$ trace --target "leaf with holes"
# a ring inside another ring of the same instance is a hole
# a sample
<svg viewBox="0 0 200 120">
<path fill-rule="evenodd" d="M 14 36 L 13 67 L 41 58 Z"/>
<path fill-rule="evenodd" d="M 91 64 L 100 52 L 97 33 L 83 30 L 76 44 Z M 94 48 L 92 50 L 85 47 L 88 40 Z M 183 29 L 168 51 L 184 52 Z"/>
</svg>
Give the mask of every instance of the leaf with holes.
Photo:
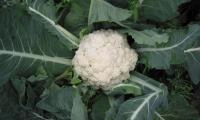
<svg viewBox="0 0 200 120">
<path fill-rule="evenodd" d="M 43 65 L 49 73 L 57 74 L 62 72 L 66 66 L 71 65 L 71 60 L 68 58 L 71 58 L 73 54 L 59 41 L 57 37 L 52 35 L 45 30 L 43 25 L 37 22 L 31 18 L 21 6 L 17 6 L 19 7 L 15 7 L 7 9 L 1 9 L 0 14 L 1 17 L 0 22 L 0 26 L 5 29 L 0 32 L 0 85 L 1 85 L 12 76 L 16 75 L 27 76 L 34 74 L 39 66 Z"/>
</svg>

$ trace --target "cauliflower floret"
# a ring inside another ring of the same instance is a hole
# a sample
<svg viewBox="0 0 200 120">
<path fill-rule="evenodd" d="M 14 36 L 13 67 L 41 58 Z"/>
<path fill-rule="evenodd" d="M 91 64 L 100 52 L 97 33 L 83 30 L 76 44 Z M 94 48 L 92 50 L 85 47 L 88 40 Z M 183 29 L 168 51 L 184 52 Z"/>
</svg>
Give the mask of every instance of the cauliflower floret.
<svg viewBox="0 0 200 120">
<path fill-rule="evenodd" d="M 97 88 L 101 88 L 106 90 L 112 87 L 113 85 L 121 83 L 124 80 L 128 79 L 130 76 L 129 72 L 130 70 L 134 70 L 136 63 L 138 59 L 138 56 L 134 49 L 130 48 L 125 37 L 117 32 L 112 30 L 99 30 L 87 35 L 82 39 L 78 49 L 72 61 L 75 70 L 82 78 L 85 82 L 90 84 L 96 87 Z"/>
</svg>

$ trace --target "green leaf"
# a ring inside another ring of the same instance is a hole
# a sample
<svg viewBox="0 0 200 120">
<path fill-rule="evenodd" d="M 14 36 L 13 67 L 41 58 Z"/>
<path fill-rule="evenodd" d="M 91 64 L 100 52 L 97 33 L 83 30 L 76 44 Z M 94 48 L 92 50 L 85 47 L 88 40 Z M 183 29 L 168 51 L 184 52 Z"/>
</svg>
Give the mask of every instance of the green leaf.
<svg viewBox="0 0 200 120">
<path fill-rule="evenodd" d="M 87 114 L 87 110 L 83 102 L 82 102 L 80 94 L 79 94 L 77 91 L 74 99 L 73 104 L 73 105 L 71 113 L 71 120 L 87 120 L 88 118 Z"/>
<path fill-rule="evenodd" d="M 175 30 L 170 33 L 169 36 L 170 36 L 169 41 L 168 43 L 153 47 L 145 48 L 139 48 L 138 51 L 141 56 L 141 58 L 143 58 L 147 60 L 149 67 L 153 68 L 162 69 L 167 69 L 169 68 L 171 64 L 180 64 L 185 62 L 184 51 L 185 50 L 192 47 L 193 44 L 200 39 L 200 26 L 196 24 L 194 25 L 190 25 L 188 29 Z"/>
<path fill-rule="evenodd" d="M 191 0 L 145 0 L 142 2 L 141 9 L 141 17 L 155 21 L 160 22 L 164 22 L 173 18 L 177 16 L 178 16 L 178 11 L 177 11 L 180 4 L 190 1 Z"/>
<path fill-rule="evenodd" d="M 128 100 L 123 103 L 122 104 L 119 109 L 118 112 L 117 117 L 116 115 L 116 120 L 147 120 L 152 120 L 152 116 L 154 109 L 155 111 L 155 106 L 159 106 L 156 104 L 158 100 L 159 102 L 159 94 L 157 93 L 151 93 L 153 94 L 146 95 L 139 97 L 131 99 Z"/>
<path fill-rule="evenodd" d="M 100 95 L 102 96 L 98 96 L 95 101 L 96 101 L 92 106 L 92 113 L 91 114 L 92 120 L 103 120 L 105 118 L 106 112 L 109 108 L 110 107 L 108 99 L 108 97 L 104 95 Z"/>
<path fill-rule="evenodd" d="M 143 87 L 143 92 L 146 93 L 145 95 L 138 97 L 133 98 L 126 101 L 120 105 L 117 116 L 116 115 L 116 120 L 128 120 L 126 119 L 135 120 L 152 120 L 153 118 L 153 114 L 156 108 L 161 105 L 165 105 L 166 104 L 167 96 L 167 92 L 166 88 L 163 84 L 159 84 L 159 83 L 149 78 L 135 72 L 133 76 L 131 76 L 130 80 L 138 84 L 139 86 L 140 84 L 142 89 Z M 153 92 L 150 92 L 151 91 Z"/>
<path fill-rule="evenodd" d="M 66 67 L 71 65 L 71 59 L 73 53 L 68 50 L 60 41 L 58 41 L 57 37 L 51 34 L 44 28 L 43 24 L 37 22 L 32 19 L 21 6 L 14 7 L 7 9 L 0 9 L 0 15 L 3 19 L 0 19 L 0 27 L 5 29 L 0 32 L 0 87 L 7 80 L 12 76 L 18 75 L 26 77 L 34 74 L 39 66 L 43 65 L 45 69 L 51 74 L 60 74 Z"/>
<path fill-rule="evenodd" d="M 168 42 L 169 37 L 167 33 L 164 33 L 160 34 L 152 30 L 146 30 L 140 31 L 129 29 L 123 31 L 125 32 L 132 36 L 137 44 L 141 44 L 145 45 L 154 46 L 157 44 L 165 43 Z"/>
<path fill-rule="evenodd" d="M 92 98 L 97 94 L 97 90 L 93 89 L 89 87 L 87 86 L 89 85 L 81 84 L 76 86 L 78 87 L 78 88 L 82 96 L 82 99 L 84 103 L 88 105 L 89 104 L 90 104 Z"/>
<path fill-rule="evenodd" d="M 125 9 L 119 8 L 114 6 L 107 2 L 103 0 L 91 0 L 90 9 L 89 11 L 88 22 L 89 25 L 96 22 L 101 22 L 105 21 L 112 22 L 117 22 L 125 20 L 131 16 L 131 12 Z"/>
<path fill-rule="evenodd" d="M 71 33 L 58 24 L 56 22 L 58 18 L 57 19 L 56 13 L 57 13 L 55 4 L 54 4 L 53 0 L 26 0 L 26 4 L 28 5 L 28 9 L 35 19 L 39 20 L 40 21 L 45 24 L 46 28 L 52 33 L 58 36 L 60 41 L 66 46 L 70 49 L 77 48 L 79 44 L 79 39 Z"/>
<path fill-rule="evenodd" d="M 41 119 L 37 117 L 30 113 L 32 112 L 28 110 L 26 110 L 20 105 L 19 104 L 18 98 L 16 93 L 11 84 L 8 82 L 9 83 L 5 84 L 1 87 L 0 88 L 0 95 L 1 93 L 0 102 L 0 119 L 3 120 L 23 120 L 27 119 L 36 120 L 41 120 Z"/>
<path fill-rule="evenodd" d="M 155 112 L 155 120 L 200 120 L 200 117 L 198 111 L 190 105 L 186 99 L 183 96 L 176 94 L 174 95 L 169 96 L 169 103 L 168 107 L 164 109 L 160 109 L 160 110 Z"/>
<path fill-rule="evenodd" d="M 166 97 L 168 93 L 167 88 L 165 85 L 165 84 L 159 82 L 155 80 L 137 72 L 132 72 L 134 73 L 131 73 L 130 81 L 134 82 L 134 83 L 139 85 L 141 87 L 142 91 L 144 94 L 148 94 L 154 92 L 163 92 L 163 97 Z"/>
<path fill-rule="evenodd" d="M 36 75 L 32 75 L 26 79 L 28 80 L 27 81 L 31 82 L 34 83 L 32 82 L 42 81 L 48 78 L 48 74 L 44 68 L 43 66 L 39 66 L 35 74 Z"/>
<path fill-rule="evenodd" d="M 44 97 L 49 95 L 51 93 L 61 89 L 58 85 L 53 82 L 53 83 L 50 84 L 50 86 L 46 87 L 43 92 L 40 96 L 40 97 Z"/>
<path fill-rule="evenodd" d="M 83 81 L 77 77 L 79 76 L 76 77 L 73 77 L 73 79 L 71 79 L 70 83 L 73 85 L 79 84 Z"/>
<path fill-rule="evenodd" d="M 33 90 L 33 88 L 31 88 L 29 84 L 27 87 L 27 91 L 26 96 L 27 94 L 27 99 L 23 99 L 24 101 L 23 100 L 24 104 L 26 101 L 26 104 L 22 106 L 22 104 L 19 104 L 18 98 L 17 94 L 15 90 L 11 84 L 12 83 L 8 82 L 1 87 L 0 88 L 0 95 L 1 93 L 0 102 L 0 119 L 3 120 L 54 120 L 54 118 L 53 116 L 49 114 L 45 114 L 43 111 L 36 109 L 35 108 L 36 98 L 38 101 L 38 97 L 35 94 Z"/>
<path fill-rule="evenodd" d="M 200 71 L 200 45 L 199 43 L 198 47 L 188 49 L 184 51 L 186 59 L 188 71 L 193 82 L 193 83 L 198 84 L 200 81 L 200 73 L 199 75 Z"/>
<path fill-rule="evenodd" d="M 25 107 L 31 108 L 35 108 L 35 105 L 39 97 L 40 96 L 37 96 L 36 92 L 33 90 L 36 89 L 30 86 L 32 85 L 28 84 L 27 86 L 26 93 L 27 100 L 26 101 L 26 106 Z M 38 86 L 37 86 L 38 88 L 40 87 Z"/>
<path fill-rule="evenodd" d="M 37 107 L 41 109 L 45 110 L 55 115 L 57 118 L 62 119 L 70 119 L 71 117 L 71 111 L 73 104 L 74 95 L 77 94 L 74 92 L 76 92 L 74 88 L 68 87 L 70 88 L 64 88 L 60 90 L 58 90 L 54 92 L 49 94 L 49 96 L 45 97 L 40 101 L 37 103 Z"/>
<path fill-rule="evenodd" d="M 83 28 L 87 27 L 88 16 L 90 4 L 90 0 L 75 0 L 71 1 L 71 6 L 70 11 L 65 18 L 65 28 L 66 28 L 72 32 L 76 35 L 80 35 L 79 34 Z"/>
<path fill-rule="evenodd" d="M 108 98 L 110 106 L 109 110 L 106 111 L 106 113 L 105 120 L 115 120 L 117 113 L 118 110 L 120 106 L 123 102 L 124 100 L 124 96 L 117 98 L 111 97 L 109 96 Z"/>
<path fill-rule="evenodd" d="M 65 120 L 73 120 L 77 118 L 83 118 L 80 120 L 86 120 L 85 111 L 84 111 L 85 109 L 83 104 L 80 98 L 80 95 L 76 92 L 78 92 L 77 89 L 70 87 L 66 87 L 59 90 L 55 91 L 51 93 L 46 97 L 45 97 L 40 101 L 37 103 L 37 107 L 41 109 L 45 110 L 55 115 L 57 118 Z M 77 108 L 78 106 L 79 108 L 79 109 Z"/>
<path fill-rule="evenodd" d="M 11 82 L 14 88 L 17 92 L 19 100 L 19 104 L 22 105 L 23 103 L 22 102 L 25 95 L 26 90 L 26 86 L 25 82 L 26 84 L 26 79 L 24 78 L 18 79 L 20 78 L 14 78 L 10 80 L 12 81 Z"/>
<path fill-rule="evenodd" d="M 20 98 L 21 100 L 23 96 L 24 98 L 26 87 L 25 85 L 26 79 L 22 78 L 21 79 L 13 78 L 15 79 L 11 79 L 11 82 L 13 86 L 17 92 Z"/>
<path fill-rule="evenodd" d="M 80 79 L 78 74 L 72 70 L 73 73 L 71 74 L 73 74 L 71 80 L 70 78 L 71 81 L 69 82 L 73 85 L 74 85 L 78 84 L 82 82 L 82 80 Z"/>
<path fill-rule="evenodd" d="M 132 94 L 138 96 L 136 95 L 141 95 L 142 93 L 142 91 L 140 87 L 136 84 L 129 82 L 131 83 L 123 83 L 116 85 L 111 88 L 112 89 L 108 91 L 107 94 L 111 95 L 120 94 Z"/>
<path fill-rule="evenodd" d="M 34 83 L 32 82 L 42 81 L 48 78 L 48 76 L 44 75 L 36 75 L 38 76 L 30 75 L 32 76 L 28 77 L 27 81 Z"/>
</svg>

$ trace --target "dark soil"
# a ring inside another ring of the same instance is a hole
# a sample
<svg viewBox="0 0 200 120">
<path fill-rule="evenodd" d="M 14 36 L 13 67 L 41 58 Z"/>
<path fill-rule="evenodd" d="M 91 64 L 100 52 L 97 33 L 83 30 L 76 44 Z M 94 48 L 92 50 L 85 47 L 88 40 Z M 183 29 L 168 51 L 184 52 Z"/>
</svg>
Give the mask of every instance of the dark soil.
<svg viewBox="0 0 200 120">
<path fill-rule="evenodd" d="M 199 112 L 200 114 L 200 84 L 195 86 L 194 87 L 193 92 L 193 96 L 191 98 L 191 103 Z"/>
</svg>

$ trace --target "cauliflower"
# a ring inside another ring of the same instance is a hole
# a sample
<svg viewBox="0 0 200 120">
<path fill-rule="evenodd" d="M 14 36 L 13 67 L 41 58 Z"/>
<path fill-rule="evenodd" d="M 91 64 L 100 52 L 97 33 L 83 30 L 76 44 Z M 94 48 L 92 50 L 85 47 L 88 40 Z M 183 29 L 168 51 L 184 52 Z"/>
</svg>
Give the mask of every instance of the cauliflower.
<svg viewBox="0 0 200 120">
<path fill-rule="evenodd" d="M 85 82 L 97 88 L 101 88 L 106 90 L 112 87 L 113 85 L 121 83 L 124 80 L 128 79 L 130 76 L 129 71 L 134 69 L 137 61 L 138 60 L 138 56 L 134 49 L 131 49 L 128 44 L 127 41 L 124 36 L 123 36 L 117 32 L 112 30 L 99 30 L 87 35 L 82 39 L 78 49 L 72 61 L 74 68 L 78 75 L 80 75 Z"/>
</svg>

